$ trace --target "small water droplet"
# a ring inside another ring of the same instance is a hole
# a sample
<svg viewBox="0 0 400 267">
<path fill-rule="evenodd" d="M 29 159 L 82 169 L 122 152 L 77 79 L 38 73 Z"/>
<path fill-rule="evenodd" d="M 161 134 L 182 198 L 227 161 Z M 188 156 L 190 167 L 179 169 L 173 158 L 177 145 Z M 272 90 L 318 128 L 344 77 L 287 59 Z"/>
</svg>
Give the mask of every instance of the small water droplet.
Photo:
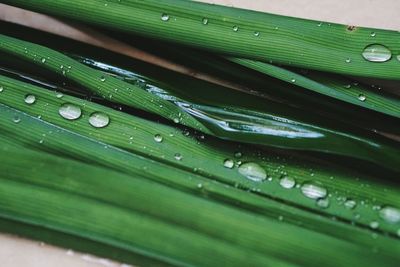
<svg viewBox="0 0 400 267">
<path fill-rule="evenodd" d="M 376 33 L 375 32 L 371 32 L 370 36 L 373 37 L 377 36 L 376 35 Z"/>
<path fill-rule="evenodd" d="M 330 203 L 328 198 L 320 198 L 322 199 L 318 199 L 316 203 L 317 206 L 321 208 L 325 209 L 329 207 Z"/>
<path fill-rule="evenodd" d="M 327 190 L 323 187 L 322 186 L 311 183 L 306 183 L 301 186 L 301 192 L 307 197 L 313 199 L 318 199 L 326 197 L 327 193 Z"/>
<path fill-rule="evenodd" d="M 264 169 L 256 163 L 249 162 L 247 163 L 241 164 L 238 169 L 239 173 L 249 179 L 256 182 L 261 182 L 267 178 L 267 175 Z"/>
<path fill-rule="evenodd" d="M 21 118 L 17 115 L 13 116 L 13 117 L 12 121 L 15 123 L 19 123 L 21 120 Z"/>
<path fill-rule="evenodd" d="M 373 44 L 368 46 L 367 46 L 362 53 L 362 55 L 367 61 L 374 62 L 385 62 L 391 59 L 392 55 L 391 51 L 386 47 L 382 45 L 378 44 Z"/>
<path fill-rule="evenodd" d="M 349 58 L 348 58 L 344 61 L 347 63 L 351 63 L 351 59 Z"/>
<path fill-rule="evenodd" d="M 400 229 L 397 230 L 397 234 L 400 238 Z"/>
<path fill-rule="evenodd" d="M 260 32 L 256 31 L 255 33 L 254 31 L 254 36 L 257 37 L 261 36 L 260 35 Z"/>
<path fill-rule="evenodd" d="M 348 209 L 353 209 L 355 208 L 357 204 L 355 200 L 351 199 L 347 199 L 344 203 L 344 206 Z"/>
<path fill-rule="evenodd" d="M 370 225 L 369 223 L 370 228 L 375 229 L 379 228 L 379 223 L 376 221 L 372 221 L 371 223 L 370 221 Z"/>
<path fill-rule="evenodd" d="M 59 109 L 59 114 L 64 118 L 69 120 L 73 120 L 78 119 L 81 115 L 81 111 L 80 107 L 77 106 L 69 103 L 64 103 Z"/>
<path fill-rule="evenodd" d="M 208 18 L 203 18 L 202 20 L 202 24 L 205 25 L 207 25 L 209 21 Z"/>
<path fill-rule="evenodd" d="M 198 183 L 197 186 L 197 188 L 202 189 L 203 188 L 203 184 L 202 183 Z"/>
<path fill-rule="evenodd" d="M 320 27 L 324 24 L 321 22 L 320 22 L 316 25 L 319 27 Z"/>
<path fill-rule="evenodd" d="M 41 61 L 43 63 L 47 62 L 46 61 L 46 58 L 42 58 Z"/>
<path fill-rule="evenodd" d="M 36 99 L 37 98 L 33 95 L 31 94 L 27 94 L 29 95 L 26 95 L 24 101 L 25 103 L 30 105 L 34 103 L 35 103 Z"/>
<path fill-rule="evenodd" d="M 163 141 L 163 137 L 159 134 L 157 134 L 154 136 L 154 140 L 158 143 L 161 143 Z"/>
<path fill-rule="evenodd" d="M 180 121 L 180 119 L 178 118 L 174 118 L 173 121 L 175 123 L 179 123 Z"/>
<path fill-rule="evenodd" d="M 347 84 L 343 86 L 344 88 L 349 89 L 351 88 L 351 84 Z"/>
<path fill-rule="evenodd" d="M 91 125 L 96 128 L 101 128 L 106 127 L 109 123 L 110 121 L 109 116 L 103 113 L 99 112 L 95 112 L 90 115 L 89 120 L 90 125 Z"/>
<path fill-rule="evenodd" d="M 163 13 L 161 16 L 161 20 L 166 22 L 167 20 L 168 22 L 170 18 L 168 14 Z"/>
<path fill-rule="evenodd" d="M 226 159 L 224 162 L 224 167 L 231 169 L 234 167 L 234 161 L 231 159 Z"/>
<path fill-rule="evenodd" d="M 363 102 L 367 100 L 365 99 L 367 99 L 365 95 L 361 94 L 359 94 L 358 99 Z"/>
<path fill-rule="evenodd" d="M 292 178 L 287 176 L 285 176 L 280 179 L 279 183 L 282 187 L 286 189 L 290 189 L 295 187 L 296 183 L 295 179 Z"/>
<path fill-rule="evenodd" d="M 235 152 L 234 155 L 235 158 L 241 158 L 242 157 L 242 153 L 238 151 L 239 152 Z"/>
<path fill-rule="evenodd" d="M 296 79 L 292 78 L 291 81 L 293 83 L 297 82 L 296 81 Z"/>
<path fill-rule="evenodd" d="M 235 25 L 234 27 L 233 25 L 233 31 L 236 32 L 239 30 L 239 27 Z"/>
<path fill-rule="evenodd" d="M 182 160 L 183 157 L 182 156 L 180 153 L 176 153 L 174 156 L 175 159 L 179 161 Z"/>
<path fill-rule="evenodd" d="M 395 208 L 390 206 L 385 206 L 387 207 L 383 207 L 379 212 L 379 216 L 385 221 L 392 224 L 399 223 L 400 221 L 400 209 Z"/>
<path fill-rule="evenodd" d="M 63 94 L 60 92 L 55 92 L 56 99 L 57 98 L 59 99 L 63 97 Z"/>
<path fill-rule="evenodd" d="M 398 55 L 397 58 L 398 61 L 400 61 L 400 55 Z"/>
<path fill-rule="evenodd" d="M 103 74 L 100 78 L 100 81 L 103 82 L 107 79 L 106 78 Z"/>
<path fill-rule="evenodd" d="M 0 93 L 4 91 L 4 87 L 2 86 L 0 86 Z"/>
</svg>

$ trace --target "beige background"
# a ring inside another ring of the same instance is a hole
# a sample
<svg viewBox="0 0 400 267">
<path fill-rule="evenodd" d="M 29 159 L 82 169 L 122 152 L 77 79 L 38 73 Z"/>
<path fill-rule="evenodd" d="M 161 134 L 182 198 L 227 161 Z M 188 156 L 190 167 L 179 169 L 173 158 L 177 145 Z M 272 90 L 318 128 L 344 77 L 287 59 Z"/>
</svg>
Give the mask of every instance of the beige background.
<svg viewBox="0 0 400 267">
<path fill-rule="evenodd" d="M 351 25 L 391 29 L 400 31 L 400 0 L 341 0 L 336 1 L 320 0 L 213 0 L 215 1 L 200 0 L 204 2 L 218 3 L 232 6 L 264 11 L 272 13 L 340 23 Z M 0 265 L 3 267 L 18 267 L 22 266 L 37 267 L 48 267 L 52 266 L 67 267 L 84 267 L 107 266 L 111 267 L 122 266 L 129 266 L 121 264 L 64 249 L 54 247 L 36 241 L 32 241 L 14 237 L 4 234 L 0 234 Z"/>
</svg>

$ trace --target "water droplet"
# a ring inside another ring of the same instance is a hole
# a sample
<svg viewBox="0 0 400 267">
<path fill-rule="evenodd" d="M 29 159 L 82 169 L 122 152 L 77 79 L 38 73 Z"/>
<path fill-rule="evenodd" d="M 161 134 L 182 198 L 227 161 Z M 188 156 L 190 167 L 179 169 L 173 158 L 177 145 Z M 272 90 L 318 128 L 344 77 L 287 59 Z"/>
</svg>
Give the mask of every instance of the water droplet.
<svg viewBox="0 0 400 267">
<path fill-rule="evenodd" d="M 321 22 L 320 22 L 316 25 L 319 27 L 320 27 L 324 24 Z"/>
<path fill-rule="evenodd" d="M 238 26 L 233 26 L 233 31 L 236 32 L 240 29 L 239 28 Z"/>
<path fill-rule="evenodd" d="M 100 81 L 103 82 L 106 80 L 106 77 L 102 75 L 100 78 Z"/>
<path fill-rule="evenodd" d="M 242 157 L 242 153 L 238 151 L 239 152 L 235 152 L 234 154 L 235 158 L 241 158 Z"/>
<path fill-rule="evenodd" d="M 3 92 L 4 89 L 3 86 L 0 86 L 0 92 Z"/>
<path fill-rule="evenodd" d="M 353 209 L 355 208 L 357 204 L 355 200 L 351 199 L 347 199 L 344 203 L 344 206 L 348 209 Z"/>
<path fill-rule="evenodd" d="M 254 31 L 254 36 L 257 37 L 261 36 L 260 35 L 260 32 L 256 31 L 255 33 Z"/>
<path fill-rule="evenodd" d="M 80 107 L 77 106 L 69 103 L 64 103 L 59 109 L 59 114 L 64 118 L 69 120 L 73 120 L 78 119 L 81 115 L 81 111 Z"/>
<path fill-rule="evenodd" d="M 359 94 L 358 99 L 363 102 L 366 101 L 366 96 L 362 94 Z"/>
<path fill-rule="evenodd" d="M 329 207 L 330 203 L 328 198 L 320 198 L 322 199 L 318 199 L 316 203 L 317 206 L 321 208 L 325 209 Z"/>
<path fill-rule="evenodd" d="M 106 127 L 109 123 L 110 121 L 109 116 L 103 113 L 99 112 L 95 112 L 90 115 L 89 120 L 90 125 L 91 125 L 96 128 L 101 128 Z"/>
<path fill-rule="evenodd" d="M 37 98 L 33 95 L 31 94 L 27 94 L 29 95 L 26 95 L 24 100 L 26 104 L 30 104 L 28 105 L 35 103 L 36 99 Z"/>
<path fill-rule="evenodd" d="M 344 61 L 347 63 L 351 63 L 351 59 L 349 58 L 348 58 Z"/>
<path fill-rule="evenodd" d="M 293 83 L 297 82 L 296 81 L 296 79 L 292 78 L 291 81 Z"/>
<path fill-rule="evenodd" d="M 397 234 L 400 238 L 400 229 L 397 230 Z"/>
<path fill-rule="evenodd" d="M 179 123 L 180 121 L 180 119 L 178 118 L 174 118 L 173 121 L 175 123 Z"/>
<path fill-rule="evenodd" d="M 41 61 L 43 63 L 47 62 L 46 61 L 46 58 L 42 58 Z"/>
<path fill-rule="evenodd" d="M 154 140 L 158 143 L 161 143 L 163 141 L 163 137 L 159 134 L 157 134 L 154 136 Z"/>
<path fill-rule="evenodd" d="M 371 227 L 369 228 L 376 229 L 379 227 L 379 223 L 376 221 L 371 221 L 373 222 L 370 222 L 369 226 Z"/>
<path fill-rule="evenodd" d="M 400 222 L 400 210 L 396 208 L 390 206 L 386 206 L 379 211 L 379 216 L 384 220 L 389 223 L 393 224 L 398 223 Z"/>
<path fill-rule="evenodd" d="M 168 14 L 163 13 L 161 16 L 161 20 L 164 21 L 169 21 L 170 18 Z"/>
<path fill-rule="evenodd" d="M 21 118 L 17 115 L 13 116 L 13 117 L 12 121 L 15 123 L 19 123 L 21 120 Z"/>
<path fill-rule="evenodd" d="M 386 47 L 382 45 L 378 44 L 373 44 L 366 47 L 363 52 L 362 55 L 367 61 L 374 62 L 385 62 L 391 59 L 392 55 L 390 50 Z"/>
<path fill-rule="evenodd" d="M 179 161 L 182 160 L 182 155 L 180 153 L 176 153 L 174 156 L 175 159 Z"/>
<path fill-rule="evenodd" d="M 264 169 L 260 166 L 258 164 L 249 162 L 250 163 L 245 163 L 241 165 L 240 166 L 238 170 L 240 174 L 251 180 L 256 182 L 260 182 L 266 179 L 267 175 Z"/>
<path fill-rule="evenodd" d="M 234 161 L 231 159 L 226 159 L 224 162 L 224 167 L 231 169 L 234 167 Z"/>
<path fill-rule="evenodd" d="M 55 92 L 56 98 L 60 98 L 59 99 L 63 97 L 63 94 L 60 92 Z"/>
<path fill-rule="evenodd" d="M 279 183 L 283 188 L 290 189 L 295 187 L 296 183 L 296 182 L 293 178 L 286 176 L 280 179 Z"/>
<path fill-rule="evenodd" d="M 398 61 L 400 61 L 400 55 L 398 55 L 397 58 Z"/>
<path fill-rule="evenodd" d="M 209 21 L 208 18 L 203 18 L 202 20 L 202 24 L 205 25 L 207 25 Z"/>
<path fill-rule="evenodd" d="M 350 89 L 351 88 L 351 84 L 347 84 L 347 85 L 342 86 L 347 89 Z"/>
<path fill-rule="evenodd" d="M 371 32 L 370 36 L 373 37 L 377 36 L 376 35 L 376 33 L 375 32 Z"/>
<path fill-rule="evenodd" d="M 307 197 L 313 199 L 318 199 L 326 197 L 327 193 L 327 191 L 325 188 L 315 184 L 311 183 L 306 183 L 301 186 L 301 192 Z"/>
</svg>

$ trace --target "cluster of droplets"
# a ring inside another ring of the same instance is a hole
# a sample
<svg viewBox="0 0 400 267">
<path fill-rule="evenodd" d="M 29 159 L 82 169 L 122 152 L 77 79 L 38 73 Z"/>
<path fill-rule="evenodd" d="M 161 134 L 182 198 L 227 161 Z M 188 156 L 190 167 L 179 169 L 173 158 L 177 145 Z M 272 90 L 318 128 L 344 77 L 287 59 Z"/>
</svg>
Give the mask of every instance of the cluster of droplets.
<svg viewBox="0 0 400 267">
<path fill-rule="evenodd" d="M 75 120 L 79 119 L 82 115 L 82 111 L 80 107 L 74 104 L 70 103 L 65 103 L 60 106 L 59 111 L 59 115 L 65 119 L 70 120 Z M 110 120 L 109 116 L 108 115 L 101 112 L 94 112 L 89 116 L 89 120 L 88 120 L 90 125 L 96 128 L 101 128 L 105 127 L 109 124 Z"/>
</svg>

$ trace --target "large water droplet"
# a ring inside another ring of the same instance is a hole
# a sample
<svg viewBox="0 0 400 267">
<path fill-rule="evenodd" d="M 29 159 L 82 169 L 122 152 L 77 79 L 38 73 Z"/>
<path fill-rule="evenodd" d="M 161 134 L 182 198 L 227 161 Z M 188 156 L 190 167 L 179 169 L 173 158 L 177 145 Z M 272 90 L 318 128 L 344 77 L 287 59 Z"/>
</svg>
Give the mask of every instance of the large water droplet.
<svg viewBox="0 0 400 267">
<path fill-rule="evenodd" d="M 382 45 L 378 44 L 373 44 L 366 47 L 363 52 L 362 55 L 365 59 L 371 62 L 385 62 L 391 59 L 392 55 L 390 50 L 386 47 Z"/>
<path fill-rule="evenodd" d="M 284 188 L 289 189 L 293 188 L 296 184 L 296 181 L 292 178 L 287 176 L 280 178 L 279 184 Z"/>
<path fill-rule="evenodd" d="M 224 167 L 231 169 L 234 167 L 234 161 L 231 159 L 226 159 L 224 162 Z"/>
<path fill-rule="evenodd" d="M 386 206 L 379 211 L 379 215 L 382 219 L 391 224 L 398 223 L 400 222 L 400 210 L 396 208 L 390 206 Z"/>
<path fill-rule="evenodd" d="M 93 127 L 97 128 L 101 128 L 105 127 L 109 124 L 110 120 L 108 116 L 108 115 L 105 114 L 100 112 L 95 112 L 91 114 L 89 118 L 89 122 Z"/>
<path fill-rule="evenodd" d="M 258 164 L 249 162 L 250 163 L 245 163 L 241 165 L 240 166 L 238 170 L 240 174 L 251 180 L 256 182 L 260 182 L 266 179 L 267 175 L 264 169 L 260 166 Z"/>
<path fill-rule="evenodd" d="M 35 103 L 36 99 L 37 98 L 33 95 L 31 94 L 27 94 L 29 95 L 26 95 L 24 101 L 25 103 L 30 105 L 31 104 Z"/>
<path fill-rule="evenodd" d="M 327 193 L 327 190 L 323 187 L 322 186 L 311 183 L 306 183 L 301 186 L 301 192 L 307 197 L 313 199 L 318 199 L 326 197 Z"/>
<path fill-rule="evenodd" d="M 77 106 L 69 103 L 64 103 L 59 109 L 59 114 L 64 118 L 69 120 L 73 120 L 78 119 L 81 115 L 81 111 L 80 107 Z"/>
<path fill-rule="evenodd" d="M 161 15 L 161 20 L 164 21 L 168 21 L 170 19 L 169 15 L 164 13 L 164 14 Z"/>
</svg>

